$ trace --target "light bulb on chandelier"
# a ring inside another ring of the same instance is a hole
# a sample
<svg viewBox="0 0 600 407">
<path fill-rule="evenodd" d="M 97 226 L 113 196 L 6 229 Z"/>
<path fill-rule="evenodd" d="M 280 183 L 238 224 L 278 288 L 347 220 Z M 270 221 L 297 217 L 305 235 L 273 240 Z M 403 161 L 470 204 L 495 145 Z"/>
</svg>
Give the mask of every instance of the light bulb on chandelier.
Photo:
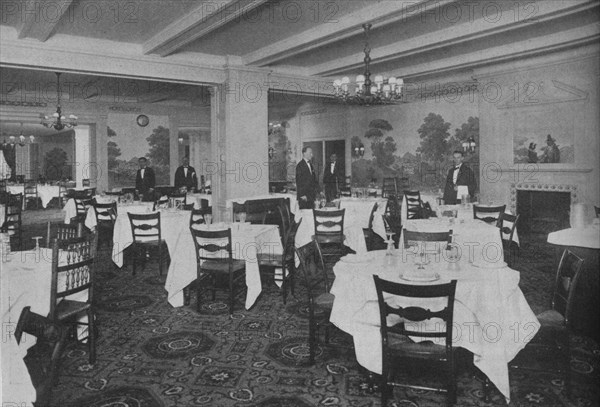
<svg viewBox="0 0 600 407">
<path fill-rule="evenodd" d="M 62 114 L 61 103 L 61 98 L 60 77 L 61 73 L 56 72 L 57 80 L 57 107 L 56 112 L 49 116 L 47 115 L 43 115 L 41 122 L 42 125 L 49 128 L 53 128 L 58 131 L 62 130 L 65 128 L 71 128 L 77 126 L 77 116 L 70 114 L 68 118 Z"/>
<path fill-rule="evenodd" d="M 371 82 L 370 64 L 371 60 L 370 55 L 371 49 L 369 45 L 369 34 L 372 24 L 362 24 L 365 34 L 365 46 L 364 51 L 365 73 L 356 77 L 355 85 L 351 86 L 350 78 L 346 76 L 333 82 L 335 97 L 343 102 L 348 103 L 367 105 L 380 104 L 388 104 L 397 103 L 402 101 L 404 82 L 402 78 L 391 77 L 385 78 L 381 75 L 376 75 Z M 354 94 L 350 89 L 353 88 Z"/>
</svg>

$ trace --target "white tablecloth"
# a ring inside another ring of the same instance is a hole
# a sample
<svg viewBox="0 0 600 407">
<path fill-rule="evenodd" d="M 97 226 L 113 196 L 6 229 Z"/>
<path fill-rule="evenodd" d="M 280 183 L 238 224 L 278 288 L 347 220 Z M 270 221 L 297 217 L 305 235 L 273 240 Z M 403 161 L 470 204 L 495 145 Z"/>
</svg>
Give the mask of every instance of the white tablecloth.
<svg viewBox="0 0 600 407">
<path fill-rule="evenodd" d="M 465 348 L 474 353 L 474 363 L 490 380 L 509 401 L 510 395 L 508 364 L 535 334 L 539 329 L 539 323 L 518 286 L 520 276 L 518 272 L 507 267 L 496 269 L 476 267 L 465 261 L 460 261 L 460 271 L 450 271 L 447 262 L 441 261 L 424 266 L 426 271 L 439 273 L 439 284 L 456 278 L 457 282 L 454 312 L 453 345 Z M 388 281 L 408 283 L 400 278 L 400 274 L 417 268 L 411 259 L 402 255 L 402 250 L 396 250 L 393 256 L 385 256 L 385 251 L 376 251 L 363 255 L 348 255 L 335 265 L 334 270 L 336 277 L 331 290 L 335 297 L 330 321 L 353 337 L 357 361 L 368 370 L 380 374 L 382 358 L 378 303 L 372 275 L 376 274 Z"/>
<path fill-rule="evenodd" d="M 354 219 L 351 211 L 349 217 L 346 213 L 344 219 L 344 230 L 345 240 L 344 244 L 353 250 L 358 253 L 365 253 L 367 249 L 362 225 L 358 221 Z M 302 218 L 302 222 L 299 227 L 296 235 L 295 244 L 297 248 L 311 242 L 312 237 L 315 233 L 313 210 L 311 209 L 298 210 L 295 220 L 297 222 Z"/>
<path fill-rule="evenodd" d="M 204 199 L 208 201 L 208 206 L 212 206 L 212 194 L 194 193 L 189 193 L 187 194 L 186 203 L 189 204 L 194 203 L 194 208 L 196 209 L 200 209 L 201 207 L 201 199 Z"/>
<path fill-rule="evenodd" d="M 0 345 L 0 355 L 2 370 L 2 402 L 12 402 L 29 406 L 36 398 L 36 393 L 23 358 L 26 354 L 28 349 L 36 343 L 36 337 L 24 334 L 19 345 L 13 335 L 22 310 L 25 306 L 31 306 L 31 311 L 43 316 L 47 316 L 50 310 L 52 265 L 52 250 L 42 248 L 38 254 L 34 251 L 18 252 L 12 252 L 8 257 L 9 262 L 2 258 L 2 278 L 0 304 L 4 337 Z M 72 299 L 83 300 L 87 299 L 87 292 L 72 295 Z"/>
<path fill-rule="evenodd" d="M 404 224 L 404 228 L 411 231 L 424 232 L 445 232 L 449 230 L 453 230 L 453 242 L 458 248 L 460 256 L 472 262 L 477 262 L 483 260 L 490 262 L 499 263 L 504 262 L 504 253 L 499 231 L 497 227 L 478 220 L 471 219 L 467 220 L 456 219 L 454 224 L 449 223 L 448 219 L 434 218 L 424 220 L 409 220 Z M 400 238 L 400 245 L 403 246 L 403 234 Z"/>
<path fill-rule="evenodd" d="M 232 230 L 232 247 L 234 259 L 246 260 L 246 276 L 247 294 L 245 304 L 246 309 L 250 308 L 255 302 L 262 290 L 259 268 L 257 260 L 257 252 L 277 253 L 282 251 L 282 246 L 277 225 L 252 225 L 247 223 L 239 224 L 214 224 L 210 226 L 210 230 L 222 230 L 230 226 Z M 183 289 L 197 278 L 197 266 L 195 246 L 189 228 L 181 226 L 176 238 L 171 244 L 167 241 L 171 255 L 171 262 L 168 273 L 165 286 L 168 293 L 168 302 L 175 307 L 183 306 Z M 199 225 L 202 229 L 207 227 Z"/>
<path fill-rule="evenodd" d="M 374 215 L 373 224 L 373 231 L 384 239 L 387 239 L 386 235 L 385 226 L 383 220 L 387 206 L 387 198 L 356 198 L 342 197 L 340 200 L 340 208 L 346 209 L 345 216 L 350 218 L 351 221 L 356 223 L 363 228 L 368 228 L 370 214 L 375 203 L 377 203 L 378 207 Z"/>
<path fill-rule="evenodd" d="M 152 210 L 154 203 L 152 202 L 146 202 L 136 201 L 133 203 L 119 203 L 117 206 L 117 212 L 145 213 Z M 71 219 L 77 215 L 74 199 L 69 199 L 62 210 L 65 213 L 64 224 L 70 224 Z M 94 208 L 90 206 L 87 211 L 84 225 L 90 230 L 96 227 L 97 221 Z M 110 203 L 115 201 L 117 197 L 111 196 L 96 196 L 95 199 L 100 203 Z"/>
<path fill-rule="evenodd" d="M 40 198 L 43 208 L 46 208 L 47 204 L 55 197 L 59 197 L 59 186 L 49 185 L 37 185 L 38 198 Z M 11 185 L 7 186 L 7 190 L 12 194 L 20 194 L 24 193 L 24 185 L 20 184 L 21 185 Z"/>
<path fill-rule="evenodd" d="M 547 241 L 552 244 L 566 246 L 575 246 L 596 249 L 600 249 L 600 226 L 596 219 L 595 223 L 584 228 L 571 228 L 549 233 Z"/>
</svg>

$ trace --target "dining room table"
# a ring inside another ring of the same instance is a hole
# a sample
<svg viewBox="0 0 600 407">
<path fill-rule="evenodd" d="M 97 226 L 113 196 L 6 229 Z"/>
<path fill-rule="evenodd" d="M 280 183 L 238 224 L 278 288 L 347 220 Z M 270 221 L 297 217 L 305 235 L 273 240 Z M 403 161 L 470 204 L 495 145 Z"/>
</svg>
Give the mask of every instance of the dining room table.
<svg viewBox="0 0 600 407">
<path fill-rule="evenodd" d="M 168 296 L 168 302 L 174 307 L 180 307 L 184 305 L 184 291 L 197 277 L 197 269 L 196 252 L 192 236 L 189 227 L 190 211 L 175 209 L 162 209 L 161 214 L 161 236 L 168 248 L 171 260 L 168 270 L 165 286 Z M 233 258 L 246 261 L 246 284 L 248 288 L 245 301 L 245 306 L 248 310 L 255 302 L 262 290 L 261 282 L 257 257 L 257 252 L 272 253 L 279 253 L 283 251 L 278 225 L 255 225 L 240 222 L 230 223 L 221 223 L 195 226 L 201 229 L 218 230 L 231 228 Z M 124 262 L 123 251 L 133 243 L 131 228 L 126 211 L 119 210 L 115 223 L 113 235 L 113 261 L 118 267 L 122 267 Z M 134 212 L 141 213 L 151 213 L 140 208 Z"/>
<path fill-rule="evenodd" d="M 49 202 L 54 198 L 58 198 L 60 194 L 60 187 L 57 185 L 37 184 L 37 194 L 41 201 L 42 207 L 46 208 Z M 24 184 L 8 184 L 7 187 L 7 191 L 12 194 L 24 194 Z"/>
<path fill-rule="evenodd" d="M 2 278 L 0 302 L 0 315 L 2 315 L 3 339 L 0 344 L 0 355 L 2 371 L 2 399 L 3 405 L 13 402 L 20 406 L 31 406 L 36 399 L 36 392 L 23 358 L 27 355 L 27 350 L 36 344 L 36 337 L 24 333 L 21 342 L 17 344 L 14 334 L 21 312 L 24 307 L 30 306 L 32 312 L 46 317 L 50 310 L 52 274 L 52 250 L 48 248 L 39 248 L 34 250 L 6 253 L 2 253 L 1 265 L 2 269 Z M 66 297 L 72 300 L 86 301 L 88 293 L 85 291 Z M 78 329 L 78 337 L 87 337 L 87 328 Z M 59 277 L 58 285 L 65 284 Z M 88 317 L 83 317 L 81 322 L 85 322 Z"/>
<path fill-rule="evenodd" d="M 454 309 L 453 332 L 453 346 L 465 348 L 473 354 L 473 363 L 498 389 L 510 403 L 509 363 L 539 330 L 540 325 L 519 287 L 520 272 L 508 267 L 505 262 L 487 261 L 483 258 L 472 259 L 465 255 L 458 257 L 450 251 L 432 256 L 425 262 L 415 252 L 402 248 L 374 251 L 367 253 L 346 255 L 334 267 L 335 278 L 330 291 L 335 296 L 330 321 L 339 328 L 353 337 L 356 358 L 359 364 L 375 374 L 382 374 L 382 349 L 379 308 L 373 275 L 392 282 L 408 284 L 440 284 L 453 280 L 457 281 Z M 433 310 L 444 305 L 429 300 L 421 300 L 420 306 L 427 306 Z M 414 328 L 431 330 L 436 329 L 435 324 L 426 323 Z M 407 307 L 406 299 L 392 298 L 393 304 Z"/>
</svg>

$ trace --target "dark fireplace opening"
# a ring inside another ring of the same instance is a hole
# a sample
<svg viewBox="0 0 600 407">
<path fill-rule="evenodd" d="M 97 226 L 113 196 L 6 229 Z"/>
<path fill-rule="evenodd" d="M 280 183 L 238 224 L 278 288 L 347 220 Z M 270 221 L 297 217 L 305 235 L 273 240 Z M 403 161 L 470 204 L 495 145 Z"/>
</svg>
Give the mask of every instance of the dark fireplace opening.
<svg viewBox="0 0 600 407">
<path fill-rule="evenodd" d="M 521 190 L 517 190 L 517 211 L 520 215 L 519 226 L 519 234 L 547 234 L 558 230 L 565 229 L 570 227 L 570 216 L 571 196 L 570 192 L 537 191 Z"/>
</svg>

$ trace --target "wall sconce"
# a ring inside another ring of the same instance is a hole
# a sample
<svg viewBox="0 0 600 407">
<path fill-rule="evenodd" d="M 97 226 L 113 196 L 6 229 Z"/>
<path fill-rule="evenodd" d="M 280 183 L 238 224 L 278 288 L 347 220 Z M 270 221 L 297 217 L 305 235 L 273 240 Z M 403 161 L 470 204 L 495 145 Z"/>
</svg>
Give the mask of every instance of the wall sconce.
<svg viewBox="0 0 600 407">
<path fill-rule="evenodd" d="M 476 145 L 474 138 L 471 135 L 466 141 L 462 143 L 463 150 L 467 153 L 472 153 L 475 151 Z"/>
<path fill-rule="evenodd" d="M 355 145 L 353 149 L 352 154 L 355 158 L 359 158 L 364 156 L 365 150 L 365 148 L 363 144 L 361 143 L 362 144 Z"/>
<path fill-rule="evenodd" d="M 274 157 L 275 151 L 273 147 L 269 147 L 268 151 L 268 155 L 269 159 L 272 159 Z"/>
</svg>

